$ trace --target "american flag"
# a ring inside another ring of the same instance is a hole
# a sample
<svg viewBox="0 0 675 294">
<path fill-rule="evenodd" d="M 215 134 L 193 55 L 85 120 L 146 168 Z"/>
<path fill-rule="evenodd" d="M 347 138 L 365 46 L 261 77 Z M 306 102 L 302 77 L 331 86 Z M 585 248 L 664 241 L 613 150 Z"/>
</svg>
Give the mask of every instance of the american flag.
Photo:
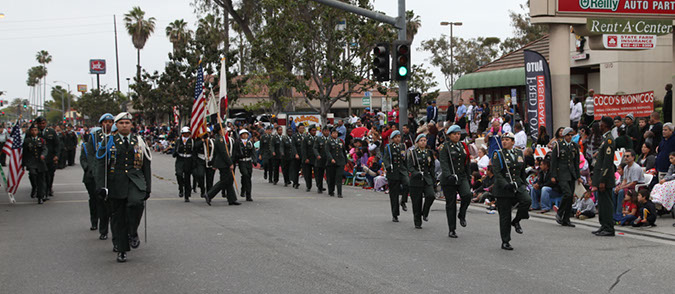
<svg viewBox="0 0 675 294">
<path fill-rule="evenodd" d="M 195 88 L 195 98 L 192 109 L 190 126 L 192 133 L 193 138 L 197 138 L 202 136 L 206 132 L 205 113 L 206 112 L 205 105 L 205 91 L 203 75 L 203 69 L 200 63 L 198 71 L 197 82 Z"/>
<path fill-rule="evenodd" d="M 177 127 L 179 125 L 179 121 L 180 117 L 178 108 L 179 107 L 175 106 L 173 107 L 174 123 Z"/>
<path fill-rule="evenodd" d="M 24 170 L 22 168 L 22 151 L 23 153 L 21 133 L 17 123 L 11 130 L 10 134 L 2 150 L 4 154 L 8 155 L 9 159 L 9 177 L 7 180 L 7 193 L 15 194 L 22 178 L 24 174 Z"/>
</svg>

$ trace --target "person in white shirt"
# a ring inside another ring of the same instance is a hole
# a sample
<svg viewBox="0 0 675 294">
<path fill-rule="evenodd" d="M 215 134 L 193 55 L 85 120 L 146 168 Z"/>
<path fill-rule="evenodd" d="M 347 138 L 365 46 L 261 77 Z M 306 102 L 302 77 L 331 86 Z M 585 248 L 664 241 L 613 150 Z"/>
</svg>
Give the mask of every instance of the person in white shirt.
<svg viewBox="0 0 675 294">
<path fill-rule="evenodd" d="M 514 127 L 516 132 L 515 137 L 515 142 L 514 147 L 524 150 L 527 146 L 527 136 L 523 128 L 521 123 L 516 123 Z"/>
<path fill-rule="evenodd" d="M 480 147 L 478 151 L 478 155 L 477 157 L 473 159 L 477 164 L 479 170 L 483 170 L 487 169 L 487 168 L 490 163 L 490 159 L 487 155 L 487 151 L 484 147 Z"/>
<path fill-rule="evenodd" d="M 570 117 L 570 123 L 571 127 L 575 130 L 577 130 L 579 122 L 581 118 L 583 111 L 583 107 L 580 101 L 579 102 L 579 98 L 574 98 L 573 103 L 571 110 Z"/>
<path fill-rule="evenodd" d="M 502 126 L 502 133 L 505 133 L 512 132 L 512 128 L 508 121 L 506 121 Z"/>
</svg>

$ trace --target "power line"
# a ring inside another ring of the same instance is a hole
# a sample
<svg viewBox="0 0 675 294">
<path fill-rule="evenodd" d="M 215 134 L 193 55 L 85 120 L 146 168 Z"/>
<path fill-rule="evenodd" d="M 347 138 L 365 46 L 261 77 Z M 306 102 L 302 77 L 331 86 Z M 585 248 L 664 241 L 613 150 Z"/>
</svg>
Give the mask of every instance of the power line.
<svg viewBox="0 0 675 294">
<path fill-rule="evenodd" d="M 63 18 L 44 18 L 36 19 L 14 20 L 3 20 L 2 23 L 16 23 L 35 22 L 58 21 L 67 20 L 88 19 L 100 19 L 104 17 L 108 17 L 111 15 L 98 15 L 96 16 L 77 17 Z"/>
<path fill-rule="evenodd" d="M 107 30 L 106 31 L 102 31 L 84 32 L 80 33 L 60 34 L 53 35 L 33 36 L 20 37 L 10 38 L 4 38 L 0 39 L 0 41 L 12 40 L 33 39 L 41 39 L 46 38 L 61 37 L 80 36 L 84 35 L 101 34 L 108 33 L 112 34 L 113 32 L 114 31 Z"/>
<path fill-rule="evenodd" d="M 77 27 L 86 27 L 97 26 L 110 25 L 109 21 L 104 23 L 92 23 L 61 25 L 57 25 L 55 26 L 51 25 L 47 25 L 39 27 L 33 27 L 27 28 L 23 27 L 17 28 L 0 28 L 0 31 L 8 31 L 12 32 L 19 31 L 44 30 L 57 29 Z"/>
</svg>

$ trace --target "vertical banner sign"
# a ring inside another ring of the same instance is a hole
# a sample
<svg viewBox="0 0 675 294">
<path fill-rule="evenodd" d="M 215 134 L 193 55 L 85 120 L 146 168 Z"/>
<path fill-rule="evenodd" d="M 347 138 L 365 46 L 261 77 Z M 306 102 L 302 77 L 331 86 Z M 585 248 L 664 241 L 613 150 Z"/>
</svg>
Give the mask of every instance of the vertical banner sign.
<svg viewBox="0 0 675 294">
<path fill-rule="evenodd" d="M 544 56 L 535 51 L 529 50 L 524 50 L 525 73 L 526 83 L 527 118 L 531 135 L 535 140 L 538 136 L 539 126 L 547 126 L 547 134 L 551 135 L 553 131 L 552 102 L 552 98 L 550 74 L 549 66 Z"/>
</svg>

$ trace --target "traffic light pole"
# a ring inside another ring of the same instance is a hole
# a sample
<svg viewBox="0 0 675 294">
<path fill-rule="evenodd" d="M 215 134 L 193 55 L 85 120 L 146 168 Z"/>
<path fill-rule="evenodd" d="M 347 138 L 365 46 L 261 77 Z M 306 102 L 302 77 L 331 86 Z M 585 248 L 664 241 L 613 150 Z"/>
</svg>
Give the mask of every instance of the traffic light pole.
<svg viewBox="0 0 675 294">
<path fill-rule="evenodd" d="M 398 17 L 394 18 L 381 13 L 376 12 L 336 0 L 312 0 L 322 4 L 370 18 L 374 20 L 392 25 L 398 29 L 398 40 L 404 41 L 407 39 L 406 30 L 406 17 L 405 0 L 398 0 Z M 407 95 L 408 89 L 407 80 L 402 80 L 398 81 L 399 91 L 399 130 L 408 123 L 408 99 Z"/>
</svg>

